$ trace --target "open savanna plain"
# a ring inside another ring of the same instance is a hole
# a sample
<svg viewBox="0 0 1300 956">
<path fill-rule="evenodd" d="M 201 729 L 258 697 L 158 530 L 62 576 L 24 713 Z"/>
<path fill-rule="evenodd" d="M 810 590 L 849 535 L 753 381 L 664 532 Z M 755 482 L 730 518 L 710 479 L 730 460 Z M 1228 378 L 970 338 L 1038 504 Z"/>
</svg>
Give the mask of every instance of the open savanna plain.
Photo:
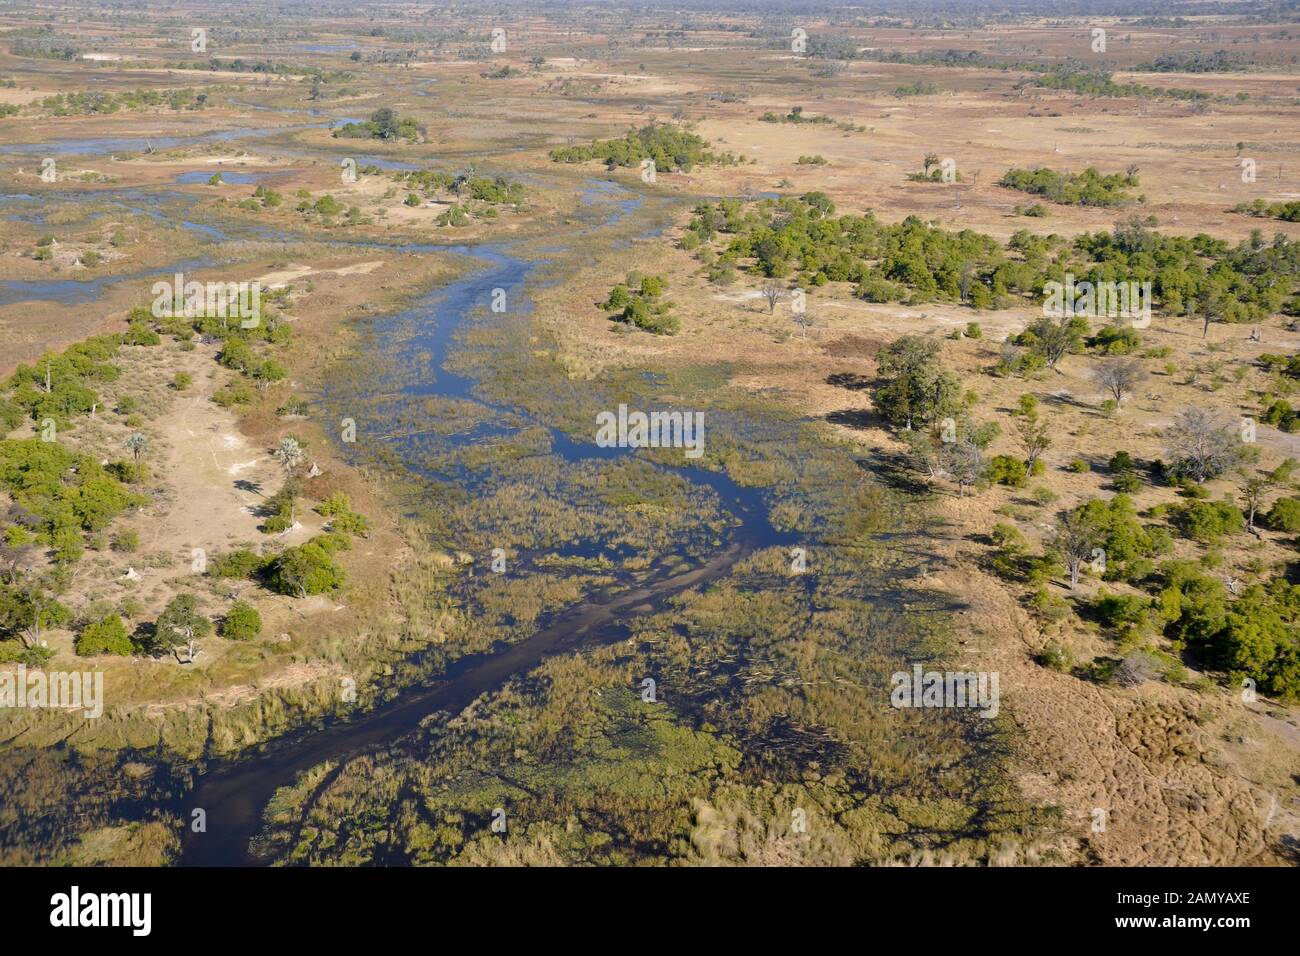
<svg viewBox="0 0 1300 956">
<path fill-rule="evenodd" d="M 1065 18 L 705 11 L 657 14 L 614 6 L 422 13 L 401 4 L 368 3 L 355 16 L 208 4 L 167 8 L 17 3 L 0 12 L 0 356 L 2 368 L 0 670 L 102 673 L 103 715 L 39 706 L 0 707 L 0 859 L 10 863 L 990 865 L 1295 865 L 1300 844 L 1300 486 L 1300 308 L 1300 25 L 1249 8 L 1201 16 Z M 703 415 L 701 453 L 598 444 L 596 417 L 624 406 Z M 1152 284 L 1145 315 L 1045 315 L 1045 283 L 1075 278 Z M 897 707 L 890 688 L 913 668 L 997 676 L 994 706 Z M 212 309 L 167 315 L 175 277 L 257 286 L 257 322 Z"/>
</svg>

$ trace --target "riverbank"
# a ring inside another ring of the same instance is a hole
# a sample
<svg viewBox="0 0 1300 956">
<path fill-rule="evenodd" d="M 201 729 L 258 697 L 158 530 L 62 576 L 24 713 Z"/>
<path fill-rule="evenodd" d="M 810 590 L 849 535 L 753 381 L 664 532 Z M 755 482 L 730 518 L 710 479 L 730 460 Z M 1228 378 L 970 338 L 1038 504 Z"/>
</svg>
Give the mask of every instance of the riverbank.
<svg viewBox="0 0 1300 956">
<path fill-rule="evenodd" d="M 387 424 L 389 458 L 426 477 L 421 492 L 437 533 L 501 548 L 507 567 L 463 580 L 457 597 L 503 649 L 435 687 L 428 704 L 405 700 L 318 739 L 213 771 L 192 799 L 230 806 L 219 832 L 189 836 L 184 859 L 197 863 L 239 861 L 250 817 L 276 776 L 281 778 L 253 859 L 301 862 L 414 862 L 549 859 L 559 862 L 670 862 L 692 845 L 721 861 L 742 852 L 690 836 L 718 814 L 762 815 L 781 851 L 806 862 L 905 858 L 934 844 L 911 833 L 927 794 L 946 807 L 944 846 L 957 859 L 1053 854 L 1050 820 L 1015 799 L 995 752 L 999 731 L 951 714 L 903 714 L 888 707 L 885 670 L 898 655 L 939 656 L 949 641 L 935 617 L 943 604 L 900 588 L 913 558 L 872 538 L 905 518 L 902 503 L 864 479 L 850 459 L 774 409 L 718 392 L 713 377 L 629 374 L 576 387 L 527 310 L 491 314 L 486 303 L 494 287 L 518 304 L 514 285 L 496 277 L 520 272 L 489 251 L 487 273 L 455 303 L 441 302 L 426 325 L 413 314 L 368 322 L 367 362 L 353 377 L 389 372 L 372 390 L 385 398 L 357 421 Z M 593 411 L 616 398 L 651 406 L 667 394 L 677 408 L 699 403 L 712 427 L 702 468 L 683 469 L 680 453 L 643 456 L 592 444 Z M 390 403 L 403 392 L 491 410 L 492 430 L 470 428 L 416 436 Z M 522 586 L 547 594 L 547 582 L 567 582 L 586 597 L 539 632 L 483 611 Z M 737 554 L 725 519 L 709 541 L 708 499 L 688 505 L 663 479 L 674 472 L 713 489 L 747 545 Z M 663 584 L 638 586 L 610 602 L 603 589 L 677 566 L 714 581 L 664 601 Z M 810 839 L 791 827 L 790 800 L 826 828 Z M 914 768 L 962 763 L 968 754 L 972 770 L 939 783 Z M 498 844 L 486 835 L 500 810 L 523 841 Z M 579 239 L 540 274 L 563 272 L 588 253 Z M 583 650 L 541 661 L 535 650 L 568 635 Z M 813 555 L 805 572 L 789 571 L 793 546 Z M 526 548 L 511 516 L 527 500 Z M 581 532 L 564 516 L 577 500 L 584 516 Z M 956 836 L 977 816 L 985 836 Z M 562 853 L 553 829 L 568 814 Z M 460 330 L 452 336 L 439 323 L 460 316 Z M 436 373 L 448 344 L 450 375 Z M 559 706 L 570 729 L 551 727 Z M 648 727 L 656 738 L 627 749 Z M 648 678 L 656 689 L 649 699 L 637 696 Z M 596 561 L 599 577 L 574 574 Z M 419 355 L 415 371 L 399 355 Z M 451 492 L 468 482 L 469 499 Z M 452 782 L 429 792 L 433 778 Z M 636 614 L 610 620 L 624 606 Z M 609 622 L 593 628 L 591 612 Z"/>
<path fill-rule="evenodd" d="M 908 822 L 929 794 L 956 806 L 1000 808 L 992 828 L 1004 853 L 1042 852 L 1046 822 L 1025 805 L 1012 813 L 992 730 L 950 715 L 879 710 L 894 656 L 943 654 L 947 638 L 924 621 L 917 599 L 890 582 L 907 577 L 911 557 L 870 543 L 906 513 L 835 448 L 772 407 L 719 391 L 715 374 L 625 374 L 603 382 L 575 379 L 538 337 L 529 304 L 553 275 L 569 272 L 573 258 L 647 232 L 643 213 L 620 190 L 602 187 L 591 194 L 589 220 L 573 247 L 530 260 L 490 247 L 464 251 L 475 258 L 462 277 L 395 311 L 381 307 L 348 330 L 321 319 L 296 340 L 292 378 L 323 383 L 311 403 L 320 419 L 298 424 L 331 478 L 377 515 L 395 500 L 423 529 L 404 539 L 417 553 L 466 555 L 461 572 L 406 555 L 389 591 L 404 612 L 377 626 L 378 605 L 350 594 L 346 617 L 324 612 L 330 633 L 346 634 L 365 618 L 366 639 L 353 646 L 361 707 L 377 705 L 367 717 L 290 732 L 256 757 L 203 761 L 196 788 L 135 753 L 122 757 L 144 770 L 133 807 L 164 791 L 173 836 L 193 809 L 204 809 L 212 825 L 189 838 L 183 860 L 242 861 L 263 800 L 272 797 L 271 830 L 258 836 L 253 858 L 334 858 L 319 826 L 315 838 L 288 837 L 276 828 L 299 772 L 320 784 L 299 795 L 301 819 L 340 799 L 350 803 L 355 775 L 391 758 L 384 773 L 423 776 L 421 719 L 432 714 L 441 753 L 479 720 L 454 712 L 480 695 L 489 712 L 506 705 L 538 712 L 496 738 L 502 748 L 531 751 L 559 700 L 585 700 L 574 720 L 609 722 L 606 705 L 655 674 L 658 707 L 618 706 L 614 740 L 651 717 L 661 739 L 651 760 L 599 800 L 628 799 L 601 811 L 622 832 L 610 846 L 579 840 L 572 863 L 594 852 L 665 861 L 717 812 L 750 814 L 793 798 L 834 827 L 817 842 L 791 832 L 790 852 L 833 861 L 850 846 L 881 860 L 926 850 Z M 649 406 L 663 397 L 702 408 L 710 423 L 708 453 L 689 468 L 672 452 L 646 456 L 592 445 L 593 411 L 618 399 Z M 687 758 L 682 746 L 709 754 L 710 772 L 651 811 L 636 794 L 666 766 Z M 461 834 L 429 860 L 484 852 L 474 828 L 482 793 L 471 787 L 464 805 L 445 808 Z M 347 854 L 423 857 L 423 822 L 382 853 L 365 834 L 346 834 Z M 525 798 L 527 788 L 511 797 L 511 816 L 543 838 L 555 819 Z M 247 412 L 243 428 L 263 443 L 280 427 L 270 395 Z M 359 441 L 334 444 L 354 468 L 341 468 L 320 422 L 353 418 Z M 251 724 L 239 735 L 208 733 L 207 758 L 262 738 Z M 972 770 L 936 787 L 913 767 L 959 763 L 973 757 Z M 553 739 L 539 785 L 576 772 Z M 961 854 L 979 860 L 995 850 L 988 838 L 961 838 Z M 121 846 L 124 822 L 109 819 L 91 843 Z M 403 660 L 376 686 L 374 667 L 399 648 Z M 882 803 L 877 775 L 888 751 L 891 799 Z M 589 782 L 554 794 L 580 804 L 592 796 Z M 410 687 L 415 677 L 446 671 L 429 694 Z M 806 572 L 788 570 L 792 546 L 811 554 Z M 378 477 L 387 491 L 337 477 L 345 471 Z M 325 682 L 318 712 L 342 713 Z M 514 311 L 491 312 L 492 294 L 500 288 Z M 827 667 L 838 673 L 830 696 L 806 690 L 825 684 Z M 972 818 L 965 810 L 947 821 L 960 832 Z M 578 672 L 595 682 L 573 699 Z M 287 713 L 259 729 L 290 729 Z M 543 662 L 543 651 L 585 649 Z M 398 808 L 386 805 L 365 812 L 391 818 Z M 806 749 L 816 738 L 835 760 Z M 505 564 L 500 574 L 490 571 L 498 547 Z M 264 700 L 244 712 L 269 716 Z"/>
</svg>

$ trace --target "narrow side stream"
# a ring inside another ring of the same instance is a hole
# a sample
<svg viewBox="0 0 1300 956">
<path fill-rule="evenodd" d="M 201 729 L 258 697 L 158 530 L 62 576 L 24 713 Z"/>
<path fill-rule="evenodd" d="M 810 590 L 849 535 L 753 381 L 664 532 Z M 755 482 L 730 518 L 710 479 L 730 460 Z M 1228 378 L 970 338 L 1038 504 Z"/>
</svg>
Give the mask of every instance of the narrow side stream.
<svg viewBox="0 0 1300 956">
<path fill-rule="evenodd" d="M 277 790 L 293 784 L 300 773 L 322 763 L 343 761 L 402 739 L 435 711 L 459 711 L 480 695 L 536 667 L 546 656 L 622 639 L 627 616 L 659 610 L 673 595 L 724 577 L 735 563 L 758 548 L 794 540 L 773 528 L 762 492 L 736 484 L 724 473 L 691 466 L 657 465 L 712 489 L 736 523 L 725 532 L 723 544 L 704 562 L 686 571 L 651 572 L 639 580 L 606 588 L 553 617 L 545 627 L 524 641 L 457 660 L 440 680 L 404 690 L 396 699 L 358 717 L 291 734 L 265 745 L 257 754 L 219 763 L 202 774 L 185 802 L 182 817 L 188 821 L 191 808 L 204 808 L 207 832 L 196 834 L 187 829 L 180 863 L 184 865 L 247 865 L 257 862 L 249 856 L 249 842 L 260 826 L 262 810 Z M 504 289 L 512 302 L 522 302 L 531 273 L 546 262 L 519 258 L 501 244 L 445 249 L 472 257 L 484 266 L 423 297 L 404 310 L 374 319 L 373 331 L 381 340 L 397 338 L 405 352 L 427 356 L 430 373 L 401 387 L 401 401 L 418 401 L 427 396 L 483 401 L 473 394 L 475 381 L 444 368 L 448 350 L 462 324 L 489 301 L 494 289 Z M 627 449 L 597 447 L 533 419 L 528 425 L 547 427 L 553 453 L 574 464 L 635 454 Z M 596 230 L 610 227 L 632 213 L 639 204 L 617 185 L 591 184 L 591 201 L 611 210 Z M 490 410 L 518 419 L 521 410 L 488 405 Z"/>
</svg>

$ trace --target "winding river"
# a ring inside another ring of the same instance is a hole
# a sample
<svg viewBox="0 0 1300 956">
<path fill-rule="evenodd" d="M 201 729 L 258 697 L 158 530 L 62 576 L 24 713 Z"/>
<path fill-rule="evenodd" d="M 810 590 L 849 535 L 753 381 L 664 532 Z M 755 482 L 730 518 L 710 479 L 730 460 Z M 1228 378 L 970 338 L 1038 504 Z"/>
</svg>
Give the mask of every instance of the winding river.
<svg viewBox="0 0 1300 956">
<path fill-rule="evenodd" d="M 261 812 L 277 789 L 293 784 L 300 773 L 323 763 L 343 761 L 398 741 L 436 711 L 455 712 L 515 676 L 527 673 L 547 656 L 624 638 L 626 617 L 659 609 L 673 595 L 723 577 L 736 562 L 759 547 L 788 543 L 792 538 L 772 527 L 761 491 L 739 486 L 723 473 L 697 467 L 660 465 L 712 490 L 734 520 L 722 545 L 704 562 L 683 572 L 650 573 L 641 580 L 604 589 L 554 616 L 542 629 L 524 641 L 460 659 L 436 682 L 405 689 L 396 699 L 356 718 L 331 722 L 322 729 L 299 731 L 267 744 L 258 753 L 215 764 L 198 777 L 180 812 L 187 822 L 194 807 L 206 813 L 206 832 L 195 833 L 188 828 L 180 862 L 184 865 L 245 865 L 258 862 L 249 855 L 249 841 L 261 824 Z M 405 310 L 373 319 L 373 330 L 381 340 L 400 338 L 403 348 L 431 354 L 432 381 L 425 376 L 401 387 L 413 402 L 425 396 L 474 400 L 475 381 L 444 369 L 447 352 L 461 326 L 488 301 L 494 289 L 506 289 L 511 301 L 524 301 L 531 274 L 547 261 L 515 257 L 508 246 L 489 244 L 451 250 L 477 259 L 479 268 L 418 300 Z M 607 229 L 635 211 L 639 202 L 615 183 L 589 183 L 587 202 L 608 210 L 595 230 Z M 549 426 L 552 452 L 571 464 L 635 453 L 624 449 L 597 447 Z M 520 409 L 489 408 L 520 418 Z M 461 435 L 450 441 L 470 441 L 473 436 Z"/>
<path fill-rule="evenodd" d="M 624 579 L 551 616 L 532 637 L 458 659 L 436 680 L 405 688 L 392 699 L 354 717 L 332 719 L 292 732 L 238 757 L 206 763 L 174 808 L 186 824 L 181 865 L 246 865 L 264 863 L 250 853 L 249 842 L 261 825 L 263 809 L 277 790 L 293 784 L 302 772 L 324 763 L 338 763 L 400 741 L 436 711 L 455 712 L 515 676 L 527 673 L 548 656 L 626 637 L 625 620 L 657 609 L 676 594 L 723 577 L 737 561 L 761 547 L 788 543 L 792 537 L 773 528 L 762 492 L 736 484 L 725 473 L 687 465 L 655 464 L 711 490 L 732 520 L 720 545 L 701 560 Z M 526 259 L 510 245 L 492 243 L 459 247 L 419 244 L 397 245 L 326 239 L 323 243 L 347 247 L 381 247 L 409 253 L 455 253 L 472 259 L 474 268 L 399 311 L 371 318 L 370 329 L 381 343 L 400 343 L 400 349 L 427 357 L 426 371 L 396 383 L 398 401 L 419 402 L 428 397 L 475 401 L 488 409 L 490 417 L 547 429 L 552 453 L 573 464 L 637 453 L 620 448 L 602 448 L 531 418 L 520 409 L 488 404 L 475 394 L 477 382 L 444 367 L 450 349 L 470 316 L 482 312 L 494 290 L 505 289 L 511 301 L 526 310 L 529 285 L 543 281 L 534 274 L 560 258 L 568 247 L 554 244 Z M 0 284 L 0 302 L 34 300 L 84 305 L 93 303 L 109 284 L 214 265 L 214 258 L 206 256 L 131 275 L 93 279 Z M 598 237 L 638 211 L 641 198 L 609 180 L 588 181 L 581 202 L 587 214 L 581 232 Z M 107 190 L 96 197 L 137 212 L 158 216 L 159 195 L 135 190 Z M 142 146 L 134 141 L 97 139 L 58 143 L 56 152 L 96 151 Z M 186 222 L 186 226 L 216 246 L 232 237 L 216 227 Z M 261 229 L 260 240 L 298 242 L 302 237 Z M 196 834 L 188 825 L 196 807 L 206 813 L 206 829 Z M 411 469 L 418 472 L 418 448 L 398 449 Z M 482 439 L 481 431 L 445 439 L 453 443 Z M 190 202 L 192 197 L 171 191 L 170 198 Z M 489 426 L 498 435 L 510 430 L 494 423 Z"/>
</svg>

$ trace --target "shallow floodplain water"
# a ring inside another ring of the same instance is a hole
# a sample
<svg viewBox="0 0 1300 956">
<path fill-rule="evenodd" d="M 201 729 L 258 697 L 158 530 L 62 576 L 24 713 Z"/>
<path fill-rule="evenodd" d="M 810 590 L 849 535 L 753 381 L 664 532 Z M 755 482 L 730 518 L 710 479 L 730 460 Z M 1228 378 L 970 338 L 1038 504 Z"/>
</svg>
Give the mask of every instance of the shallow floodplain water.
<svg viewBox="0 0 1300 956">
<path fill-rule="evenodd" d="M 198 865 L 260 862 L 249 849 L 269 799 L 314 766 L 344 765 L 359 754 L 382 751 L 412 737 L 431 714 L 451 714 L 553 655 L 619 640 L 681 595 L 725 579 L 740 562 L 766 548 L 788 548 L 847 521 L 854 501 L 841 490 L 854 480 L 849 462 L 806 454 L 796 421 L 755 417 L 749 407 L 727 403 L 720 387 L 706 412 L 710 453 L 704 463 L 690 464 L 677 453 L 647 453 L 595 446 L 594 414 L 627 399 L 648 411 L 685 381 L 637 371 L 579 386 L 544 372 L 527 355 L 529 292 L 564 279 L 566 256 L 581 256 L 582 241 L 620 245 L 657 232 L 622 228 L 642 207 L 644 198 L 613 182 L 592 179 L 583 190 L 579 225 L 560 241 L 451 247 L 413 243 L 396 246 L 407 253 L 450 253 L 470 260 L 465 274 L 389 314 L 366 318 L 361 335 L 369 376 L 332 376 L 312 406 L 334 421 L 346 410 L 357 419 L 358 432 L 383 442 L 386 462 L 412 481 L 458 495 L 464 505 L 450 510 L 444 546 L 464 541 L 483 549 L 515 521 L 510 576 L 536 574 L 540 558 L 608 559 L 615 571 L 579 603 L 546 614 L 538 625 L 455 661 L 433 679 L 390 691 L 374 709 L 351 718 L 321 720 L 233 759 L 210 760 L 195 768 L 174 765 L 162 754 L 155 767 L 173 796 L 120 800 L 104 820 L 143 820 L 168 810 L 183 825 L 197 806 L 208 813 L 205 833 L 186 832 L 181 863 Z M 0 302 L 45 299 L 68 303 L 93 303 L 106 284 L 201 267 L 208 257 L 127 277 L 0 286 Z M 634 499 L 659 498 L 671 505 L 655 534 L 618 526 L 619 510 L 592 489 L 614 484 Z M 526 511 L 502 520 L 485 507 L 521 485 L 535 489 L 547 502 L 580 516 L 578 523 L 532 521 Z M 237 236 L 223 226 L 185 222 L 214 246 Z M 472 609 L 490 586 L 481 574 L 463 582 L 461 595 Z M 124 207 L 158 215 L 160 196 L 116 196 Z M 427 418 L 429 408 L 453 411 L 470 427 L 441 428 Z M 620 570 L 622 560 L 639 553 L 654 559 L 634 571 Z M 488 305 L 498 289 L 510 304 L 505 315 L 492 314 Z M 259 238 L 289 242 L 303 238 L 261 228 Z M 324 244 L 362 248 L 376 243 L 342 239 Z M 751 468 L 770 479 L 736 481 Z M 710 394 L 695 381 L 689 394 Z M 21 208 L 27 197 L 13 197 L 9 205 Z M 365 453 L 343 446 L 363 464 Z M 111 141 L 80 141 L 88 149 Z M 783 520 L 771 517 L 778 502 Z"/>
<path fill-rule="evenodd" d="M 619 641 L 625 634 L 623 613 L 633 607 L 656 607 L 678 592 L 718 578 L 739 559 L 757 548 L 793 542 L 795 536 L 774 530 L 760 489 L 740 487 L 723 472 L 676 464 L 658 466 L 708 490 L 729 522 L 720 548 L 710 530 L 709 557 L 685 571 L 629 579 L 559 614 L 549 625 L 524 641 L 455 662 L 447 676 L 429 688 L 406 690 L 393 704 L 304 738 L 298 746 L 271 744 L 261 756 L 218 767 L 198 779 L 191 805 L 208 807 L 208 831 L 187 841 L 183 862 L 199 864 L 246 862 L 246 846 L 258 823 L 258 812 L 276 790 L 292 783 L 295 775 L 317 764 L 345 759 L 365 748 L 388 743 L 416 729 L 423 718 L 436 710 L 456 710 L 509 678 L 526 672 L 547 656 L 590 643 Z M 527 286 L 541 262 L 514 256 L 508 247 L 489 244 L 447 250 L 473 259 L 470 273 L 421 297 L 405 309 L 368 321 L 368 346 L 384 356 L 384 375 L 367 383 L 369 394 L 328 395 L 326 403 L 331 409 L 362 408 L 370 417 L 357 417 L 358 434 L 382 434 L 404 405 L 429 397 L 483 403 L 494 426 L 458 434 L 407 434 L 395 443 L 396 456 L 409 471 L 427 476 L 422 465 L 438 443 L 449 449 L 485 442 L 509 442 L 514 433 L 541 423 L 518 415 L 518 410 L 481 402 L 474 379 L 446 369 L 447 352 L 466 322 L 494 320 L 487 306 L 496 290 L 504 290 L 517 318 L 527 312 Z M 611 462 L 636 453 L 621 448 L 602 448 L 555 428 L 545 427 L 551 452 L 571 468 Z M 583 201 L 598 214 L 593 230 L 610 226 L 639 208 L 639 199 L 612 183 L 592 182 Z M 540 551 L 586 557 L 617 552 L 606 544 L 590 539 L 571 549 L 551 540 Z M 479 495 L 488 494 L 496 477 L 490 468 L 454 476 Z"/>
</svg>

